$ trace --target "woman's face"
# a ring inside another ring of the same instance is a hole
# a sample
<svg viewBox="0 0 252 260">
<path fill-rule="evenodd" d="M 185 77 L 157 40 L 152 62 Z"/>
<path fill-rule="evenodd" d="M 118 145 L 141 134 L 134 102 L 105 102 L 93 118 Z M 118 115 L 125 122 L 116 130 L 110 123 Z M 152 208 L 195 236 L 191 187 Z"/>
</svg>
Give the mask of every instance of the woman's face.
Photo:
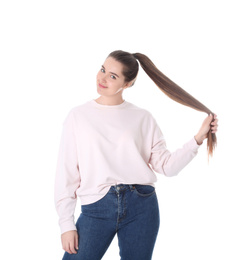
<svg viewBox="0 0 252 260">
<path fill-rule="evenodd" d="M 125 82 L 125 78 L 122 73 L 123 69 L 123 65 L 112 57 L 108 57 L 105 61 L 98 73 L 97 76 L 97 92 L 101 95 L 106 96 L 121 95 L 124 89 L 130 86 L 130 82 Z"/>
</svg>

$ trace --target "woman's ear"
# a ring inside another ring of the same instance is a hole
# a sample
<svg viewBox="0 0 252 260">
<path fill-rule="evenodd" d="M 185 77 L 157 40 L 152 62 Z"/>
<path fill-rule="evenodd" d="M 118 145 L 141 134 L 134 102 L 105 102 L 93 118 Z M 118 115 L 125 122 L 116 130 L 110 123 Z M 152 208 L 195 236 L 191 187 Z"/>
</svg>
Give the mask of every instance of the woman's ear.
<svg viewBox="0 0 252 260">
<path fill-rule="evenodd" d="M 125 84 L 124 89 L 125 89 L 134 85 L 135 81 L 135 79 L 131 81 L 130 81 Z"/>
</svg>

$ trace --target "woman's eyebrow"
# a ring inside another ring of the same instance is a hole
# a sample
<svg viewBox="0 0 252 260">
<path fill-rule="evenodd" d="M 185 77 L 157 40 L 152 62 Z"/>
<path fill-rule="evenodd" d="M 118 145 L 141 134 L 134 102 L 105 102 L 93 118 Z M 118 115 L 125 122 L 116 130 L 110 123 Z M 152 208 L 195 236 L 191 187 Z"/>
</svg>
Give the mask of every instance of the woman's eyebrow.
<svg viewBox="0 0 252 260">
<path fill-rule="evenodd" d="M 116 73 L 112 72 L 109 72 L 112 74 L 118 77 L 119 79 L 119 77 Z M 102 64 L 102 68 L 105 70 L 106 70 L 104 66 Z"/>
</svg>

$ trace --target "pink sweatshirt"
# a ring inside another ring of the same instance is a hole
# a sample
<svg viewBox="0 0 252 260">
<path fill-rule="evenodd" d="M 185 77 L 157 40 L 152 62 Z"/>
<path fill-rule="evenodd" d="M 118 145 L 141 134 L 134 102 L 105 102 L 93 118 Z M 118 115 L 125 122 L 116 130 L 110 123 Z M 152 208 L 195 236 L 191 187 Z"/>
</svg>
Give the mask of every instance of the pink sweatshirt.
<svg viewBox="0 0 252 260">
<path fill-rule="evenodd" d="M 157 180 L 155 172 L 168 176 L 172 176 L 176 175 L 196 156 L 199 146 L 193 138 L 180 149 L 172 153 L 166 148 L 166 143 L 163 135 L 156 121 L 150 112 L 131 103 L 126 101 L 118 105 L 101 105 L 93 99 L 83 104 L 75 107 L 71 109 L 64 121 L 57 162 L 55 184 L 55 205 L 59 218 L 59 222 L 61 233 L 72 230 L 76 230 L 74 218 L 77 196 L 79 197 L 82 205 L 96 202 L 106 195 L 112 185 L 123 184 L 143 184 L 154 185 Z"/>
</svg>

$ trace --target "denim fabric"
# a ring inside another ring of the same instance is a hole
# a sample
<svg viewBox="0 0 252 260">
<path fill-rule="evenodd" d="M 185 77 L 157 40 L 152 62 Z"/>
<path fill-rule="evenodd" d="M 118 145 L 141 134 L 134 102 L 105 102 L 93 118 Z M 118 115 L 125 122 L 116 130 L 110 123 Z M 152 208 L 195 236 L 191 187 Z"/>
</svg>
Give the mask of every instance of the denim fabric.
<svg viewBox="0 0 252 260">
<path fill-rule="evenodd" d="M 159 208 L 155 188 L 148 185 L 121 185 L 112 186 L 107 194 L 100 200 L 91 204 L 81 206 L 82 211 L 76 223 L 77 230 L 79 237 L 79 249 L 77 254 L 70 254 L 65 252 L 63 260 L 100 260 L 103 256 L 108 248 L 116 233 L 118 238 L 121 260 L 149 260 L 151 259 L 159 228 Z"/>
</svg>

